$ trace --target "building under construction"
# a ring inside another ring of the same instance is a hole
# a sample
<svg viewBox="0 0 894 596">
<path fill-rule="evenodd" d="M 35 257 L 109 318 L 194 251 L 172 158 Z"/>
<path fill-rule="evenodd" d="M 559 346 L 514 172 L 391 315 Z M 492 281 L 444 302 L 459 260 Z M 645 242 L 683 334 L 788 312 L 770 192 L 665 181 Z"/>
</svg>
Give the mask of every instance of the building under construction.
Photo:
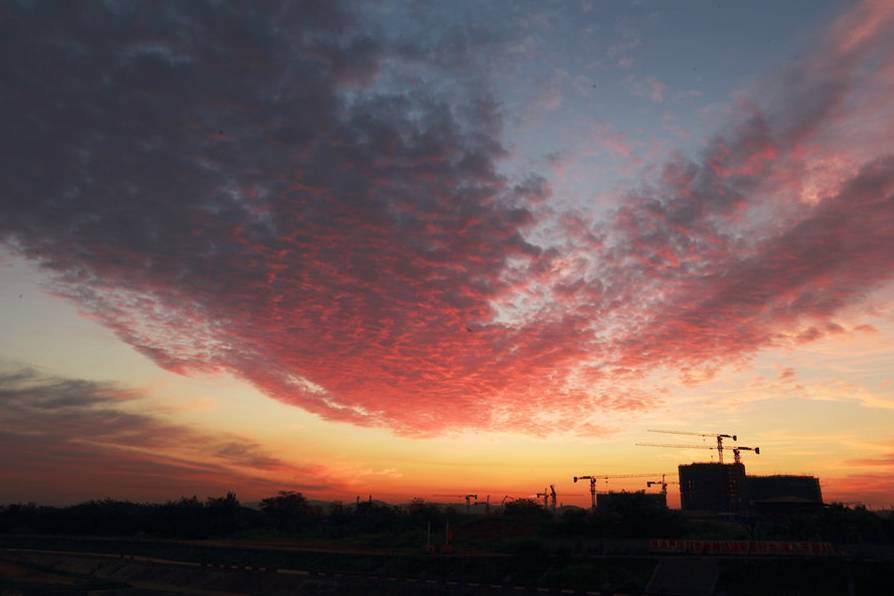
<svg viewBox="0 0 894 596">
<path fill-rule="evenodd" d="M 763 512 L 773 512 L 815 509 L 822 506 L 822 496 L 818 478 L 811 476 L 785 475 L 763 476 L 746 476 L 744 464 L 695 463 L 679 466 L 681 506 L 684 511 L 699 513 L 721 513 L 742 514 L 750 511 Z"/>
<path fill-rule="evenodd" d="M 681 502 L 681 508 L 685 511 L 711 513 L 738 513 L 743 510 L 744 500 L 743 495 L 745 487 L 745 466 L 740 463 L 725 464 L 721 463 L 694 463 L 679 466 L 679 475 Z"/>
<path fill-rule="evenodd" d="M 815 510 L 823 505 L 819 482 L 816 477 L 792 475 L 746 476 L 745 468 L 741 461 L 742 451 L 760 455 L 760 447 L 724 444 L 724 440 L 738 441 L 738 435 L 727 433 L 712 433 L 650 429 L 649 432 L 714 438 L 716 445 L 694 445 L 655 443 L 637 443 L 638 446 L 695 449 L 717 449 L 717 463 L 695 463 L 679 466 L 679 481 L 682 509 L 688 512 L 722 514 L 743 514 L 751 512 L 778 513 Z M 724 453 L 729 451 L 733 453 L 734 463 L 724 463 Z M 666 493 L 666 483 L 662 490 Z M 650 486 L 657 482 L 648 482 Z"/>
</svg>

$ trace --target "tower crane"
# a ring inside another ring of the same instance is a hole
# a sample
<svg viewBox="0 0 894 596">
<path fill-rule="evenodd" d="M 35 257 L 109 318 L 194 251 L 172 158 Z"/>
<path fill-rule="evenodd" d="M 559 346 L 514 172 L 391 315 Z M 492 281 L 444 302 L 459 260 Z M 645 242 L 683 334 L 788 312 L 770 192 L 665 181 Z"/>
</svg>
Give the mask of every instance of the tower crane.
<svg viewBox="0 0 894 596">
<path fill-rule="evenodd" d="M 688 445 L 672 444 L 650 443 L 636 443 L 637 446 L 661 447 L 672 448 L 703 449 L 717 449 L 717 447 L 702 445 Z M 754 447 L 738 446 L 732 447 L 725 446 L 719 449 L 719 453 L 725 450 L 733 451 L 734 461 L 737 464 L 741 463 L 740 454 L 741 451 L 752 451 L 756 454 L 760 454 L 760 447 Z M 722 458 L 720 462 L 722 464 Z"/>
<path fill-rule="evenodd" d="M 676 481 L 665 481 L 665 474 L 661 474 L 661 481 L 647 481 L 646 486 L 651 487 L 655 485 L 661 485 L 662 494 L 667 495 L 667 489 L 668 485 L 673 484 L 680 484 Z"/>
<path fill-rule="evenodd" d="M 557 493 L 555 489 L 554 485 L 550 484 L 550 495 L 551 505 L 553 513 L 557 512 L 556 511 L 557 505 Z"/>
<path fill-rule="evenodd" d="M 576 483 L 580 480 L 589 480 L 592 508 L 596 509 L 596 484 L 598 480 L 620 479 L 629 478 L 652 478 L 660 474 L 638 474 L 616 475 L 596 475 L 574 476 L 572 481 Z"/>
<path fill-rule="evenodd" d="M 471 511 L 471 507 L 473 504 L 477 504 L 478 494 L 454 495 L 448 495 L 440 494 L 438 495 L 432 495 L 438 497 L 463 498 L 465 501 L 467 514 Z"/>
<path fill-rule="evenodd" d="M 485 513 L 487 516 L 490 512 L 490 495 L 487 495 L 486 499 L 483 501 L 477 501 L 473 504 L 476 506 L 480 505 L 484 505 L 485 509 Z"/>
<path fill-rule="evenodd" d="M 576 483 L 580 480 L 589 480 L 590 486 L 590 491 L 592 504 L 591 506 L 595 511 L 596 505 L 596 485 L 597 477 L 590 475 L 586 475 L 582 476 L 573 476 L 573 482 Z"/>
<path fill-rule="evenodd" d="M 719 463 L 723 463 L 723 454 L 724 448 L 722 439 L 729 438 L 737 442 L 737 436 L 733 434 L 711 433 L 707 433 L 683 431 L 648 429 L 648 432 L 652 432 L 666 434 L 671 434 L 706 437 L 713 437 L 716 441 L 716 448 L 718 452 L 718 459 Z"/>
<path fill-rule="evenodd" d="M 544 488 L 542 492 L 535 493 L 537 498 L 542 498 L 543 502 L 544 510 L 548 510 L 548 503 L 549 493 L 548 493 L 546 488 Z"/>
</svg>

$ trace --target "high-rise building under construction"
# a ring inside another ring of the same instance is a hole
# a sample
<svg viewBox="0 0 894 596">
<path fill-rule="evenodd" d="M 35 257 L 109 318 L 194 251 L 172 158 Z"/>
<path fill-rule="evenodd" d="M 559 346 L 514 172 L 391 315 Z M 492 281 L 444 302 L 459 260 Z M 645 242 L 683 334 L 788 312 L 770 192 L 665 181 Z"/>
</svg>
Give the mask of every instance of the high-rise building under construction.
<svg viewBox="0 0 894 596">
<path fill-rule="evenodd" d="M 694 463 L 679 466 L 679 474 L 681 501 L 681 507 L 685 512 L 738 513 L 744 508 L 745 466 L 740 463 Z"/>
</svg>

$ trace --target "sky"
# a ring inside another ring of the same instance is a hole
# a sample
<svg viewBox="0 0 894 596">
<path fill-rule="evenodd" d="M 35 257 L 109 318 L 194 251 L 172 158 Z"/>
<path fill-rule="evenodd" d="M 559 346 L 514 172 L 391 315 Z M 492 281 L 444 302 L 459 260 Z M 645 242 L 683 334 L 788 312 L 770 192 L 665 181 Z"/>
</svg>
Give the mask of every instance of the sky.
<svg viewBox="0 0 894 596">
<path fill-rule="evenodd" d="M 894 503 L 894 104 L 894 6 L 886 0 L 755 2 L 690 1 L 298 2 L 19 2 L 0 6 L 0 471 L 0 501 L 62 504 L 103 497 L 149 501 L 235 492 L 245 502 L 293 489 L 315 499 L 445 500 L 434 495 L 531 496 L 554 483 L 560 503 L 586 505 L 590 494 L 572 475 L 675 474 L 680 463 L 717 460 L 710 438 L 656 435 L 650 429 L 729 433 L 762 453 L 742 453 L 749 474 L 817 474 L 826 499 L 886 508 Z M 644 478 L 601 481 L 598 490 L 645 489 Z M 701 449 L 641 448 L 635 442 L 694 442 Z"/>
</svg>

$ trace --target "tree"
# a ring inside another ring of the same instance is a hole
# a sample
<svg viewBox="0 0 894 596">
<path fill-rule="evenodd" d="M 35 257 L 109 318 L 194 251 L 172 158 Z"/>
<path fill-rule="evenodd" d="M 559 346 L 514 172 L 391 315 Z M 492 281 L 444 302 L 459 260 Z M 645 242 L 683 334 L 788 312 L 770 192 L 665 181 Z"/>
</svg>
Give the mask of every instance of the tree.
<svg viewBox="0 0 894 596">
<path fill-rule="evenodd" d="M 313 517 L 313 509 L 302 493 L 291 491 L 280 491 L 277 496 L 267 498 L 262 500 L 260 504 L 261 509 L 277 529 L 288 532 L 294 532 L 307 526 Z"/>
<path fill-rule="evenodd" d="M 538 501 L 528 498 L 522 498 L 507 502 L 504 507 L 504 514 L 508 517 L 528 519 L 540 519 L 548 516 L 543 506 Z"/>
<path fill-rule="evenodd" d="M 235 533 L 239 526 L 239 522 L 241 515 L 241 506 L 234 492 L 228 492 L 226 496 L 217 498 L 211 497 L 206 500 L 206 509 L 211 533 L 217 535 L 227 535 Z"/>
</svg>

